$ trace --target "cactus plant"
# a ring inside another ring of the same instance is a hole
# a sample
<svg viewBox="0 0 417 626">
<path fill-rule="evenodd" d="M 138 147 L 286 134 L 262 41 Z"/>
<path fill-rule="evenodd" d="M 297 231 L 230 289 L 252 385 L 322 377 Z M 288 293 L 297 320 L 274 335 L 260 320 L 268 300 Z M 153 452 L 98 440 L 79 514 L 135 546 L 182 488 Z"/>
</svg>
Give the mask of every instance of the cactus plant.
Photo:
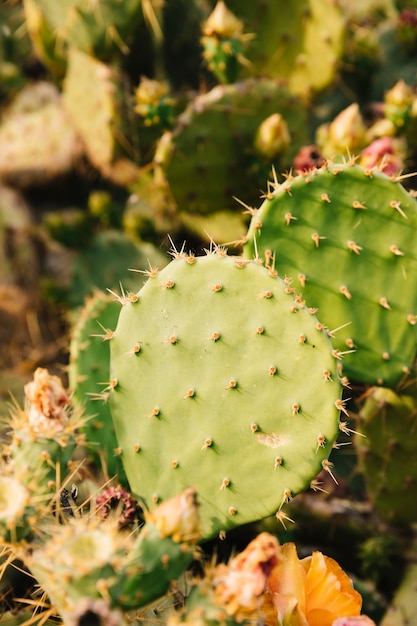
<svg viewBox="0 0 417 626">
<path fill-rule="evenodd" d="M 359 414 L 361 436 L 355 436 L 355 445 L 359 454 L 360 467 L 363 474 L 368 495 L 374 508 L 387 523 L 403 526 L 414 523 L 417 518 L 416 509 L 409 504 L 417 485 L 417 474 L 415 428 L 415 417 L 417 409 L 415 394 L 406 389 L 400 393 L 386 388 L 378 387 L 371 390 Z"/>
<path fill-rule="evenodd" d="M 123 468 L 117 453 L 118 446 L 109 409 L 108 402 L 101 398 L 102 389 L 109 377 L 109 370 L 110 350 L 108 340 L 111 335 L 111 329 L 115 327 L 119 313 L 119 308 L 110 293 L 96 292 L 92 297 L 88 298 L 80 313 L 78 320 L 73 329 L 70 347 L 70 359 L 68 373 L 70 386 L 73 391 L 73 402 L 81 405 L 86 415 L 91 417 L 80 430 L 86 434 L 86 441 L 90 455 L 98 467 L 105 471 L 107 479 L 117 476 L 119 482 L 125 482 Z"/>
<path fill-rule="evenodd" d="M 129 0 L 123 3 L 123 10 L 120 10 L 119 2 L 112 0 L 106 0 L 100 4 L 86 0 L 67 0 L 58 4 L 44 0 L 24 0 L 27 26 L 37 53 L 43 61 L 50 65 L 53 70 L 59 73 L 63 71 L 69 48 L 73 47 L 104 60 L 127 53 L 134 34 L 143 17 L 141 8 L 142 0 Z"/>
<path fill-rule="evenodd" d="M 110 405 L 124 466 L 132 491 L 148 504 L 165 500 L 191 484 L 196 486 L 199 494 L 204 536 L 209 537 L 232 527 L 273 514 L 294 495 L 307 487 L 322 467 L 330 468 L 328 458 L 338 431 L 338 413 L 343 406 L 335 359 L 332 355 L 329 339 L 300 299 L 294 299 L 291 288 L 276 276 L 272 268 L 260 267 L 257 262 L 227 256 L 224 250 L 217 248 L 203 258 L 176 252 L 176 258 L 160 272 L 150 271 L 148 281 L 138 294 L 123 294 L 118 298 L 124 304 L 111 342 L 110 393 Z"/>
<path fill-rule="evenodd" d="M 127 131 L 123 126 L 127 120 L 122 116 L 123 100 L 124 96 L 122 80 L 119 72 L 115 69 L 79 50 L 71 49 L 68 56 L 68 68 L 65 78 L 63 89 L 63 99 L 64 105 L 70 116 L 74 125 L 84 142 L 87 154 L 93 165 L 106 175 L 111 177 L 113 167 L 117 161 L 137 154 L 137 146 L 132 145 L 133 135 L 127 136 Z M 132 163 L 132 170 L 135 171 Z"/>
<path fill-rule="evenodd" d="M 265 76 L 272 78 L 285 78 L 292 93 L 306 97 L 310 97 L 312 93 L 322 90 L 334 80 L 343 48 L 345 20 L 339 7 L 330 1 L 309 0 L 288 4 L 272 1 L 244 4 L 236 0 L 228 0 L 227 6 L 245 25 L 245 31 L 257 34 L 245 54 L 250 62 L 247 67 L 247 73 Z"/>
<path fill-rule="evenodd" d="M 197 555 L 195 544 L 199 536 L 200 525 L 195 490 L 189 488 L 172 501 L 168 501 L 148 513 L 148 519 L 140 530 L 126 532 L 121 530 L 113 516 L 101 521 L 93 513 L 71 518 L 68 523 L 46 528 L 43 538 L 35 544 L 27 561 L 30 570 L 51 601 L 54 611 L 60 615 L 66 624 L 77 610 L 77 606 L 102 600 L 107 611 L 121 612 L 140 608 L 161 597 Z"/>
<path fill-rule="evenodd" d="M 4 112 L 0 129 L 0 140 L 2 147 L 0 158 L 0 179 L 3 183 L 24 189 L 35 186 L 44 185 L 71 171 L 81 156 L 82 148 L 80 140 L 68 114 L 63 105 L 59 91 L 50 83 L 42 81 L 28 85 L 17 94 Z"/>
<path fill-rule="evenodd" d="M 343 370 L 348 377 L 359 382 L 395 385 L 411 366 L 414 358 L 417 333 L 416 264 L 412 243 L 417 222 L 417 202 L 400 183 L 392 180 L 376 169 L 368 169 L 355 165 L 353 160 L 349 163 L 331 164 L 287 178 L 283 183 L 275 185 L 259 210 L 254 210 L 244 254 L 250 258 L 256 249 L 261 256 L 273 255 L 279 275 L 288 277 L 302 294 L 310 307 L 317 308 L 320 319 L 329 329 L 341 328 L 333 340 L 335 348 L 344 353 Z"/>
<path fill-rule="evenodd" d="M 290 165 L 299 147 L 308 139 L 306 110 L 301 101 L 289 93 L 286 87 L 276 81 L 264 79 L 250 79 L 230 85 L 219 85 L 207 93 L 196 96 L 178 119 L 173 131 L 162 135 L 155 152 L 154 161 L 156 185 L 161 179 L 167 188 L 167 194 L 172 197 L 182 215 L 190 217 L 232 211 L 239 212 L 239 207 L 232 197 L 238 193 L 240 199 L 249 203 L 254 202 L 259 190 L 263 185 L 269 171 L 271 159 L 259 157 L 255 150 L 258 129 L 264 120 L 278 112 L 289 129 L 291 144 L 288 150 L 279 155 L 279 163 L 274 153 L 275 163 L 284 169 Z M 235 190 L 237 177 L 239 181 L 239 189 Z"/>
</svg>

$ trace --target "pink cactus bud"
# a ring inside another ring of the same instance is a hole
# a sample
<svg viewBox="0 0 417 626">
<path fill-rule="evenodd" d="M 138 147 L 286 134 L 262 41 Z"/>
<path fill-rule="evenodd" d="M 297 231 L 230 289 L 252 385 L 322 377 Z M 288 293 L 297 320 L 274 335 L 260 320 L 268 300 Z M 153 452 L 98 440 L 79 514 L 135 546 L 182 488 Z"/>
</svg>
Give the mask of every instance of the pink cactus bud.
<svg viewBox="0 0 417 626">
<path fill-rule="evenodd" d="M 387 175 L 389 176 L 398 174 L 401 170 L 403 166 L 403 161 L 401 156 L 395 149 L 396 147 L 392 137 L 382 137 L 375 140 L 362 151 L 359 162 L 363 167 L 371 169 L 377 167 Z"/>
</svg>

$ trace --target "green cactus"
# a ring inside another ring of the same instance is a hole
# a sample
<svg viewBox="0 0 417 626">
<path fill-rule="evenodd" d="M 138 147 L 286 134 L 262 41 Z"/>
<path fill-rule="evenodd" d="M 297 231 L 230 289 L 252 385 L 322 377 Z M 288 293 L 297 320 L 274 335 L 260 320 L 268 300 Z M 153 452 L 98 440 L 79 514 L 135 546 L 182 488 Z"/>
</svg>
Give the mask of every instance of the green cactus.
<svg viewBox="0 0 417 626">
<path fill-rule="evenodd" d="M 199 537 L 199 517 L 195 491 L 191 488 L 147 514 L 147 522 L 139 529 L 125 532 L 120 529 L 114 516 L 103 521 L 92 515 L 84 515 L 73 517 L 63 524 L 46 528 L 43 537 L 32 546 L 31 553 L 27 560 L 28 567 L 41 587 L 47 595 L 54 609 L 65 620 L 74 614 L 82 604 L 86 609 L 94 601 L 103 600 L 106 611 L 120 611 L 135 610 L 157 599 L 168 591 L 170 585 L 197 556 L 195 544 Z"/>
<path fill-rule="evenodd" d="M 127 136 L 126 123 L 127 117 L 122 115 L 124 97 L 122 79 L 120 72 L 80 50 L 70 49 L 68 56 L 68 67 L 63 87 L 63 103 L 70 116 L 75 127 L 83 140 L 87 154 L 92 164 L 105 175 L 110 177 L 114 176 L 113 169 L 117 161 L 137 155 L 137 146 L 132 145 L 133 135 Z M 131 166 L 134 173 L 133 162 Z"/>
<path fill-rule="evenodd" d="M 131 43 L 138 26 L 143 19 L 141 0 L 128 0 L 123 2 L 123 11 L 118 0 L 103 0 L 99 2 L 86 0 L 65 0 L 58 3 L 48 0 L 24 0 L 27 26 L 38 56 L 55 71 L 59 73 L 63 71 L 69 48 L 73 47 L 104 60 L 127 54 Z"/>
<path fill-rule="evenodd" d="M 377 387 L 370 392 L 360 412 L 360 433 L 366 436 L 355 436 L 355 445 L 359 455 L 359 464 L 363 474 L 367 492 L 373 507 L 383 519 L 390 523 L 402 526 L 414 523 L 417 519 L 415 507 L 409 504 L 417 493 L 417 443 L 415 437 L 415 417 L 417 410 L 416 396 L 407 389 L 401 393 L 385 388 Z"/>
<path fill-rule="evenodd" d="M 172 196 L 181 213 L 185 218 L 229 211 L 240 212 L 240 207 L 232 197 L 237 194 L 241 200 L 250 204 L 256 200 L 271 167 L 271 159 L 257 156 L 254 146 L 258 129 L 262 122 L 270 116 L 279 113 L 288 127 L 291 139 L 291 147 L 281 155 L 278 162 L 274 154 L 275 164 L 284 169 L 290 165 L 297 151 L 308 140 L 306 111 L 303 104 L 282 85 L 272 80 L 250 79 L 233 85 L 219 85 L 210 91 L 196 97 L 179 117 L 173 131 L 163 134 L 156 149 L 154 160 L 156 185 L 161 180 L 166 186 L 168 195 Z"/>
<path fill-rule="evenodd" d="M 417 618 L 417 614 L 416 593 L 415 594 L 417 575 L 417 565 L 411 562 L 408 566 L 405 574 L 398 588 L 395 593 L 392 603 L 380 623 L 380 626 L 407 626 L 416 622 Z M 413 556 L 415 557 L 415 547 Z"/>
<path fill-rule="evenodd" d="M 18 405 L 12 408 L 6 431 L 8 439 L 7 455 L 11 462 L 13 475 L 19 478 L 25 488 L 33 489 L 34 479 L 41 494 L 45 489 L 52 496 L 67 474 L 74 450 L 83 440 L 78 431 L 84 420 L 80 412 L 72 408 L 71 400 L 58 377 L 50 374 L 45 368 L 37 368 L 31 381 L 25 385 L 26 404 L 22 410 Z"/>
<path fill-rule="evenodd" d="M 167 260 L 166 256 L 150 243 L 137 241 L 120 231 L 109 229 L 97 233 L 86 248 L 77 255 L 73 267 L 68 296 L 69 302 L 72 307 L 77 307 L 83 305 L 86 296 L 92 295 L 96 289 L 103 291 L 107 289 L 117 290 L 122 282 L 125 290 L 134 289 L 138 283 L 138 272 L 127 272 L 128 269 L 143 270 L 151 265 L 160 268 L 166 264 Z"/>
<path fill-rule="evenodd" d="M 98 468 L 104 469 L 108 477 L 117 476 L 119 482 L 125 483 L 123 468 L 120 459 L 117 455 L 117 444 L 110 412 L 103 389 L 109 377 L 110 348 L 108 342 L 116 325 L 120 308 L 110 293 L 96 292 L 92 297 L 88 298 L 79 315 L 78 320 L 73 329 L 70 347 L 70 359 L 68 373 L 70 386 L 73 391 L 73 401 L 83 407 L 85 414 L 91 417 L 80 430 L 86 434 L 86 443 L 93 459 Z"/>
<path fill-rule="evenodd" d="M 366 169 L 352 163 L 342 164 L 327 164 L 320 169 L 289 177 L 281 184 L 274 184 L 269 196 L 254 214 L 248 233 L 244 254 L 250 258 L 256 249 L 260 256 L 273 254 L 278 272 L 292 281 L 294 288 L 302 293 L 309 306 L 317 309 L 320 320 L 331 330 L 337 329 L 332 345 L 343 355 L 343 372 L 351 379 L 359 382 L 395 385 L 411 366 L 414 358 L 417 333 L 417 291 L 416 286 L 417 268 L 413 245 L 414 235 L 417 223 L 417 202 L 402 186 L 375 169 Z"/>
<path fill-rule="evenodd" d="M 223 250 L 217 248 L 203 258 L 174 252 L 176 258 L 160 272 L 149 272 L 149 280 L 138 294 L 119 296 L 123 305 L 114 335 L 111 340 L 110 405 L 125 470 L 132 490 L 148 504 L 168 498 L 191 485 L 195 485 L 199 494 L 205 537 L 274 513 L 293 495 L 305 489 L 322 467 L 330 468 L 327 460 L 338 431 L 338 409 L 343 408 L 336 365 L 327 336 L 301 300 L 294 300 L 291 288 L 276 276 L 272 268 L 260 267 L 257 262 L 227 256 Z"/>
<path fill-rule="evenodd" d="M 243 3 L 238 0 L 228 0 L 227 6 L 240 19 L 244 21 L 246 31 L 257 34 L 245 54 L 250 61 L 246 70 L 249 75 L 260 75 L 271 78 L 286 78 L 291 92 L 303 96 L 308 96 L 328 86 L 335 78 L 343 48 L 345 19 L 339 7 L 330 0 L 303 0 L 296 3 L 286 3 L 273 0 L 260 3 Z"/>
<path fill-rule="evenodd" d="M 243 33 L 243 24 L 226 6 L 223 0 L 219 0 L 215 8 L 202 27 L 203 36 L 202 43 L 204 49 L 203 55 L 208 67 L 214 74 L 221 83 L 227 84 L 235 82 L 238 78 L 240 66 L 246 61 L 243 55 L 245 48 L 253 35 Z"/>
</svg>

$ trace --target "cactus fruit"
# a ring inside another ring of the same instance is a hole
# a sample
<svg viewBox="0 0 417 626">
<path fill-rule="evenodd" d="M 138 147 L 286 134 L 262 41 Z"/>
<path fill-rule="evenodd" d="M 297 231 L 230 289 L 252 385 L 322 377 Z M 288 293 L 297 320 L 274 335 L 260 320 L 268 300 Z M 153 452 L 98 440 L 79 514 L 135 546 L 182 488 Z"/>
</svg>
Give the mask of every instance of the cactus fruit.
<svg viewBox="0 0 417 626">
<path fill-rule="evenodd" d="M 239 257 L 229 257 L 223 249 L 216 247 L 205 256 L 197 257 L 174 251 L 174 260 L 160 272 L 149 272 L 149 279 L 138 293 L 118 298 L 123 305 L 115 332 L 111 340 L 110 405 L 124 466 L 132 491 L 150 505 L 170 497 L 193 484 L 199 493 L 204 536 L 209 537 L 238 525 L 265 517 L 277 511 L 294 495 L 306 488 L 323 466 L 329 468 L 327 460 L 338 431 L 338 409 L 343 407 L 336 364 L 328 337 L 300 299 L 294 299 L 290 286 L 276 276 L 274 270 Z"/>
<path fill-rule="evenodd" d="M 330 329 L 338 329 L 332 343 L 343 357 L 343 373 L 354 381 L 394 386 L 411 366 L 415 355 L 417 332 L 417 264 L 413 247 L 414 235 L 417 224 L 417 201 L 401 186 L 376 169 L 366 169 L 351 163 L 331 164 L 287 178 L 282 184 L 274 184 L 273 189 L 258 210 L 254 210 L 244 253 L 249 259 L 256 249 L 260 255 L 273 255 L 279 275 L 286 276 L 303 295 L 308 306 L 318 309 L 319 320 Z"/>
<path fill-rule="evenodd" d="M 417 405 L 415 394 L 407 393 L 407 389 L 400 393 L 386 388 L 378 387 L 371 390 L 360 412 L 360 431 L 363 436 L 355 436 L 355 446 L 358 451 L 359 461 L 368 495 L 373 507 L 385 521 L 392 524 L 407 525 L 417 522 L 417 511 L 410 503 L 417 493 L 417 444 L 415 436 L 415 420 Z"/>
</svg>

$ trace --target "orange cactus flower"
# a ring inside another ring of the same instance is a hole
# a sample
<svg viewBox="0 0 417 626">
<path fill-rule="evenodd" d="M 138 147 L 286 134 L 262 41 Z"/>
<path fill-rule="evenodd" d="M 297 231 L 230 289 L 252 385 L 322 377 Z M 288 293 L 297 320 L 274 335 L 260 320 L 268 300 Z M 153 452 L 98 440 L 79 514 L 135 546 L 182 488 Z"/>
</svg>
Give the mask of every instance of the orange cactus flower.
<svg viewBox="0 0 417 626">
<path fill-rule="evenodd" d="M 336 561 L 320 552 L 315 552 L 309 557 L 299 560 L 295 544 L 288 543 L 281 546 L 281 558 L 270 574 L 268 582 L 268 591 L 264 599 L 263 613 L 268 626 L 332 626 L 337 619 L 343 617 L 355 617 L 360 615 L 362 600 L 361 596 L 354 588 L 349 578 Z"/>
</svg>

